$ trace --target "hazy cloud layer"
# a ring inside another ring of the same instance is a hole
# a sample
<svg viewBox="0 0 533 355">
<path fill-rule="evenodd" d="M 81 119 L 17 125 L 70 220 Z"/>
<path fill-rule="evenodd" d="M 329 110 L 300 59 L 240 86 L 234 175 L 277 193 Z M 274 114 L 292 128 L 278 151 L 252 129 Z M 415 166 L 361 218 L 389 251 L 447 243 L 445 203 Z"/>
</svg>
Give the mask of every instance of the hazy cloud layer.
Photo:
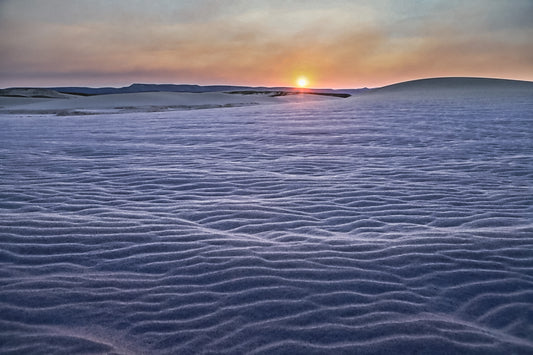
<svg viewBox="0 0 533 355">
<path fill-rule="evenodd" d="M 160 1 L 112 0 L 108 1 L 56 0 L 0 0 L 0 86 L 27 85 L 124 85 L 135 81 L 214 84 L 219 83 L 262 85 L 293 85 L 295 77 L 301 74 L 308 75 L 314 87 L 348 87 L 375 86 L 413 78 L 437 76 L 486 76 L 533 80 L 533 24 L 533 2 L 528 0 L 499 1 L 495 0 L 449 1 L 267 1 Z"/>
</svg>

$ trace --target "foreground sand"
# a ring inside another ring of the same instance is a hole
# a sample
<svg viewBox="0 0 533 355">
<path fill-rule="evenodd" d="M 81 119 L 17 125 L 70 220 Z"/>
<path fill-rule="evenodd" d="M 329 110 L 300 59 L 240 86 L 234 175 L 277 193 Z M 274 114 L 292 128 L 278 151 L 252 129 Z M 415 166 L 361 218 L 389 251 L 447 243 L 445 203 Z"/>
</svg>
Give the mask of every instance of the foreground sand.
<svg viewBox="0 0 533 355">
<path fill-rule="evenodd" d="M 532 354 L 533 246 L 532 198 L 533 164 L 533 101 L 523 97 L 492 98 L 446 95 L 428 99 L 380 95 L 340 100 L 206 110 L 72 116 L 0 115 L 0 234 L 0 352 L 7 354 L 55 353 L 162 354 Z"/>
</svg>

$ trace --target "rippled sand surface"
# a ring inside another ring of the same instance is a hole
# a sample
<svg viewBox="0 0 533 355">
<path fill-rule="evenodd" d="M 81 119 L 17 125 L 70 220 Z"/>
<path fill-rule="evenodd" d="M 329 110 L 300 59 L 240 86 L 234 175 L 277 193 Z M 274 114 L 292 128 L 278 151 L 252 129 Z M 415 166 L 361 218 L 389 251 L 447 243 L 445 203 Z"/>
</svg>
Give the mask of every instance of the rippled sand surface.
<svg viewBox="0 0 533 355">
<path fill-rule="evenodd" d="M 65 117 L 0 115 L 0 352 L 6 354 L 415 354 L 533 354 L 533 96 L 453 97 L 449 95 L 427 98 L 369 96 L 330 101 L 206 110 Z"/>
</svg>

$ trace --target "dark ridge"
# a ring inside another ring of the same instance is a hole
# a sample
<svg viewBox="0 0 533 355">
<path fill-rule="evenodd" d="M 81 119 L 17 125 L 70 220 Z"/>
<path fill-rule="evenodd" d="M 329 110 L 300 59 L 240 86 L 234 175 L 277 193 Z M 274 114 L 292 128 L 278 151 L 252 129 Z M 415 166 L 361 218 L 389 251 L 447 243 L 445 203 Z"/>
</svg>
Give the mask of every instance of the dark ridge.
<svg viewBox="0 0 533 355">
<path fill-rule="evenodd" d="M 0 89 L 0 96 L 5 97 L 12 97 L 33 98 L 62 98 L 69 97 L 62 93 L 51 89 L 43 88 L 29 88 L 23 87 L 25 88 L 14 88 Z"/>
</svg>

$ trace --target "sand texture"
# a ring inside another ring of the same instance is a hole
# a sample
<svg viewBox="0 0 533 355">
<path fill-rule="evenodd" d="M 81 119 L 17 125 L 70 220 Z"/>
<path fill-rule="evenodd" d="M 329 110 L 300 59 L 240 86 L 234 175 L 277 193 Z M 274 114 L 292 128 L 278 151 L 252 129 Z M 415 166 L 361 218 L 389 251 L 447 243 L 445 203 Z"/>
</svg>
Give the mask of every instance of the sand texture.
<svg viewBox="0 0 533 355">
<path fill-rule="evenodd" d="M 531 92 L 486 96 L 446 93 L 426 98 L 382 94 L 350 98 L 202 110 L 73 116 L 0 114 L 0 352 L 4 354 L 458 354 L 533 354 L 533 102 Z M 68 110 L 81 109 L 74 99 L 60 99 Z M 48 101 L 34 103 L 41 111 L 46 107 Z M 146 105 L 161 105 L 150 98 Z"/>
</svg>

